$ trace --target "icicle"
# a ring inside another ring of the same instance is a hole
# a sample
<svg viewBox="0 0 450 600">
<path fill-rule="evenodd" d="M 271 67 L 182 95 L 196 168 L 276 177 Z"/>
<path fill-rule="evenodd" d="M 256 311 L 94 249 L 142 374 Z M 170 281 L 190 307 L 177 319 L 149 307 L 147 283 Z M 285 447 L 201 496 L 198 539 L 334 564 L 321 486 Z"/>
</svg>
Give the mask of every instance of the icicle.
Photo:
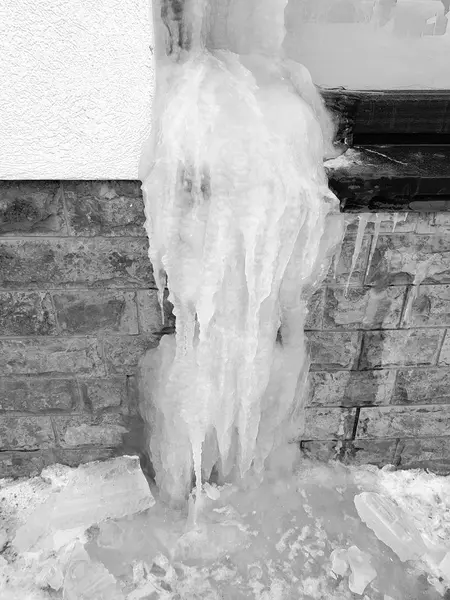
<svg viewBox="0 0 450 600">
<path fill-rule="evenodd" d="M 358 223 L 357 236 L 355 241 L 355 245 L 352 257 L 351 266 L 345 289 L 345 294 L 347 294 L 351 279 L 356 266 L 357 261 L 361 250 L 364 236 L 367 225 L 369 221 L 369 213 L 363 213 L 358 216 Z"/>
<path fill-rule="evenodd" d="M 395 233 L 396 228 L 398 224 L 399 220 L 400 213 L 399 212 L 395 212 L 397 213 L 394 213 L 393 222 L 392 233 Z"/>
<path fill-rule="evenodd" d="M 369 256 L 367 268 L 367 272 L 369 272 L 372 262 L 373 256 L 375 252 L 381 228 L 382 216 L 377 212 L 374 221 L 374 233 L 372 241 L 371 248 Z"/>
<path fill-rule="evenodd" d="M 427 277 L 429 273 L 429 269 L 432 264 L 433 259 L 429 260 L 419 264 L 416 268 L 417 269 L 414 278 L 409 294 L 407 303 L 405 308 L 403 320 L 404 326 L 409 327 L 411 318 L 412 308 L 415 302 L 419 295 L 420 290 L 420 286 Z"/>
<path fill-rule="evenodd" d="M 220 43 L 250 44 L 253 55 L 240 57 L 230 52 L 205 50 L 201 33 L 214 15 L 203 18 L 205 3 L 188 3 L 187 23 L 193 39 L 179 64 L 168 61 L 159 78 L 165 102 L 159 101 L 151 170 L 143 185 L 150 258 L 161 298 L 167 281 L 176 319 L 176 336 L 163 341 L 153 356 L 152 379 L 148 379 L 152 408 L 146 411 L 152 428 L 150 447 L 158 484 L 165 498 L 178 505 L 188 497 L 194 473 L 197 497 L 191 512 L 193 522 L 202 500 L 202 475 L 216 468 L 221 478 L 242 479 L 248 471 L 260 472 L 268 455 L 287 439 L 290 419 L 299 413 L 308 364 L 303 333 L 307 297 L 325 271 L 326 258 L 342 237 L 337 199 L 328 191 L 323 164 L 324 144 L 329 142 L 328 116 L 309 76 L 280 59 L 284 28 L 283 17 L 286 0 L 272 4 L 272 21 L 257 1 L 230 0 L 227 29 L 220 29 Z M 280 324 L 283 344 L 275 343 Z"/>
</svg>

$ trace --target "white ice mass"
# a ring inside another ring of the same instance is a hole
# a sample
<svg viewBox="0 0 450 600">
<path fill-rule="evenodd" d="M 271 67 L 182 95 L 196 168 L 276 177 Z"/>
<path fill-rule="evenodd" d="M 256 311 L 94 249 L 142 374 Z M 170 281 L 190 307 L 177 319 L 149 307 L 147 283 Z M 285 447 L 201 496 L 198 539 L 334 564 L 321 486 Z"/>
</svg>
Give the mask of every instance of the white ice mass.
<svg viewBox="0 0 450 600">
<path fill-rule="evenodd" d="M 342 238 L 344 226 L 336 198 L 329 192 L 322 161 L 333 155 L 331 122 L 305 68 L 282 57 L 285 0 L 165 0 L 154 9 L 157 38 L 157 91 L 152 150 L 143 156 L 143 187 L 152 265 L 162 304 L 167 284 L 176 319 L 176 335 L 167 335 L 143 361 L 143 413 L 149 428 L 149 452 L 157 477 L 151 489 L 134 456 L 69 468 L 57 464 L 31 480 L 0 480 L 0 600 L 355 600 L 433 600 L 444 596 L 450 586 L 450 479 L 416 471 L 312 464 L 301 457 L 296 441 L 301 435 L 303 402 L 309 366 L 303 332 L 308 297 L 328 271 L 330 257 Z M 368 219 L 361 218 L 355 257 Z M 375 216 L 375 236 L 380 229 L 380 218 Z"/>
<path fill-rule="evenodd" d="M 285 0 L 255 1 L 187 2 L 184 25 L 190 34 L 188 49 L 159 61 L 159 100 L 149 172 L 143 183 L 151 259 L 161 299 L 167 284 L 176 319 L 176 337 L 165 337 L 143 367 L 147 374 L 147 419 L 151 426 L 150 447 L 159 491 L 176 506 L 184 503 L 190 491 L 194 472 L 198 499 L 202 481 L 208 481 L 214 468 L 219 481 L 240 482 L 249 472 L 257 478 L 263 473 L 266 460 L 281 444 L 300 435 L 302 424 L 302 397 L 309 365 L 304 346 L 303 331 L 307 299 L 327 270 L 327 259 L 342 237 L 343 225 L 336 199 L 328 189 L 322 160 L 331 152 L 332 125 L 306 69 L 282 57 Z"/>
</svg>

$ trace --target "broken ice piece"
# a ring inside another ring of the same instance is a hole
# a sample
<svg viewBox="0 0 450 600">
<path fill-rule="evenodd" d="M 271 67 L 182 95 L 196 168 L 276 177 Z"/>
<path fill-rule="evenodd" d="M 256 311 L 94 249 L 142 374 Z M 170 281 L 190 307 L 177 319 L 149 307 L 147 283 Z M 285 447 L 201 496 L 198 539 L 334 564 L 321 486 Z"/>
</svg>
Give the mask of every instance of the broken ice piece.
<svg viewBox="0 0 450 600">
<path fill-rule="evenodd" d="M 420 534 L 415 525 L 401 508 L 388 498 L 373 492 L 364 492 L 354 497 L 355 505 L 360 518 L 372 530 L 379 539 L 393 550 L 403 562 L 419 558 L 426 554 L 427 549 Z"/>
<path fill-rule="evenodd" d="M 218 500 L 220 497 L 220 493 L 219 489 L 215 486 L 210 485 L 209 483 L 205 483 L 203 487 L 204 490 L 207 496 L 212 500 Z"/>
<path fill-rule="evenodd" d="M 72 551 L 65 575 L 63 596 L 64 600 L 124 600 L 124 596 L 118 587 L 115 579 L 109 571 L 101 563 L 92 561 L 81 543 L 76 542 Z"/>
<path fill-rule="evenodd" d="M 42 571 L 36 579 L 36 583 L 40 588 L 44 588 L 49 587 L 55 591 L 59 591 L 63 586 L 64 581 L 64 577 L 63 573 L 61 569 L 56 563 L 52 564 L 46 565 Z"/>
<path fill-rule="evenodd" d="M 348 569 L 347 555 L 347 551 L 343 549 L 337 549 L 332 551 L 330 558 L 332 563 L 331 568 L 334 573 L 342 577 L 347 573 Z"/>
<path fill-rule="evenodd" d="M 370 560 L 370 555 L 361 551 L 357 546 L 351 546 L 347 552 L 347 558 L 351 571 L 349 579 L 349 589 L 354 593 L 361 595 L 363 594 L 367 586 L 374 580 L 377 575 L 377 571 L 372 566 Z"/>
<path fill-rule="evenodd" d="M 58 478 L 58 486 L 44 503 L 38 506 L 23 525 L 17 530 L 14 542 L 15 549 L 20 552 L 24 552 L 60 544 L 52 538 L 55 532 L 80 529 L 85 530 L 92 526 L 108 519 L 117 519 L 143 511 L 154 505 L 154 500 L 145 477 L 141 471 L 138 457 L 123 456 L 108 461 L 89 463 L 72 470 L 70 477 Z M 46 478 L 52 481 L 51 466 L 46 470 Z M 56 465 L 55 470 L 60 466 Z"/>
<path fill-rule="evenodd" d="M 447 583 L 450 583 L 450 552 L 449 550 L 439 565 L 439 571 L 440 569 L 442 575 L 447 581 Z"/>
</svg>

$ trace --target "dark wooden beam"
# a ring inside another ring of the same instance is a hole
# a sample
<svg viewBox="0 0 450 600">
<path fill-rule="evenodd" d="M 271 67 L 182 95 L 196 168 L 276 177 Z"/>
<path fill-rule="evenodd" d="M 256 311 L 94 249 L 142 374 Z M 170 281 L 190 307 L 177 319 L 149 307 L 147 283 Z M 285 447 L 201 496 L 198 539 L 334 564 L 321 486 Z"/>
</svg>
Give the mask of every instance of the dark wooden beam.
<svg viewBox="0 0 450 600">
<path fill-rule="evenodd" d="M 363 136 L 372 137 L 376 135 L 378 140 L 385 136 L 385 143 L 389 143 L 388 136 L 403 136 L 424 135 L 428 136 L 427 142 L 430 143 L 430 136 L 450 136 L 450 90 L 425 91 L 421 90 L 395 91 L 361 91 L 337 90 L 321 90 L 327 106 L 334 115 L 338 125 L 338 132 L 337 136 L 339 141 L 346 141 L 349 145 L 366 143 Z"/>
<path fill-rule="evenodd" d="M 329 178 L 329 186 L 340 199 L 342 212 L 360 212 L 399 211 L 412 210 L 417 211 L 450 210 L 450 146 L 372 146 L 370 147 L 355 147 L 335 161 L 327 161 L 325 165 Z"/>
</svg>

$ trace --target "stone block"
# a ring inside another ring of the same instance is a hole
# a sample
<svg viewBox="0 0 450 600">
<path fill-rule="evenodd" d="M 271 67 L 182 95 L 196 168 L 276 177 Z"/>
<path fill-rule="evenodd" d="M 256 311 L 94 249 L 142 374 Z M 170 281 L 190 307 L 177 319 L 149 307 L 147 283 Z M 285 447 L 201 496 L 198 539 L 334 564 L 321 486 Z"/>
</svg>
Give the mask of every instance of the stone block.
<svg viewBox="0 0 450 600">
<path fill-rule="evenodd" d="M 109 337 L 105 338 L 103 343 L 105 359 L 110 373 L 114 374 L 131 375 L 135 374 L 140 360 L 147 350 L 154 348 L 158 345 L 159 339 L 157 336 L 149 335 L 141 335 L 139 336 L 131 336 Z"/>
<path fill-rule="evenodd" d="M 137 181 L 67 181 L 63 183 L 64 195 L 68 215 L 70 235 L 93 236 L 145 236 L 144 223 L 145 219 L 143 201 L 140 187 L 141 183 Z"/>
<path fill-rule="evenodd" d="M 398 459 L 400 468 L 404 468 L 427 469 L 433 472 L 443 475 L 450 475 L 450 437 L 432 437 L 430 438 L 421 438 L 400 440 L 398 447 Z"/>
<path fill-rule="evenodd" d="M 0 236 L 29 235 L 67 235 L 67 230 L 64 218 L 64 212 L 62 199 L 61 186 L 58 181 L 42 181 L 37 182 L 29 181 L 1 181 L 0 186 Z"/>
<path fill-rule="evenodd" d="M 390 287 L 382 289 L 367 287 L 361 288 L 349 287 L 347 291 L 343 288 L 330 286 L 327 290 L 324 314 L 324 329 L 371 329 L 394 328 L 398 327 L 404 300 L 406 287 Z"/>
<path fill-rule="evenodd" d="M 418 214 L 418 221 L 416 231 L 419 234 L 450 234 L 450 212 L 422 212 Z"/>
<path fill-rule="evenodd" d="M 33 477 L 39 475 L 44 468 L 59 461 L 56 456 L 53 449 L 48 450 L 20 451 L 4 451 L 0 453 L 0 478 Z"/>
<path fill-rule="evenodd" d="M 307 340 L 311 358 L 311 365 L 314 370 L 331 369 L 353 369 L 358 361 L 361 344 L 361 336 L 360 332 L 325 332 L 311 331 L 307 333 Z"/>
<path fill-rule="evenodd" d="M 97 379 L 84 380 L 80 380 L 79 383 L 84 405 L 89 411 L 97 411 L 106 409 L 119 407 L 126 402 L 127 393 L 126 386 L 126 377 L 119 378 Z"/>
<path fill-rule="evenodd" d="M 333 460 L 356 466 L 370 464 L 382 466 L 394 463 L 397 442 L 394 440 L 348 440 L 346 441 L 302 441 L 300 447 L 304 456 L 310 459 L 326 462 Z"/>
<path fill-rule="evenodd" d="M 148 244 L 145 238 L 112 238 L 72 239 L 36 239 L 24 240 L 4 239 L 0 240 L 0 284 L 3 288 L 20 289 L 26 288 L 43 289 L 78 287 L 148 287 L 154 284 L 151 265 L 147 255 Z"/>
<path fill-rule="evenodd" d="M 305 329 L 310 330 L 321 330 L 323 327 L 323 317 L 325 297 L 325 288 L 321 288 L 316 291 L 310 298 L 308 302 L 308 312 L 305 323 Z"/>
<path fill-rule="evenodd" d="M 409 290 L 405 313 L 402 323 L 402 327 L 431 327 L 450 326 L 450 285 L 422 285 L 418 287 L 415 286 Z"/>
<path fill-rule="evenodd" d="M 336 253 L 331 262 L 330 269 L 327 277 L 326 282 L 330 283 L 347 284 L 348 280 L 353 285 L 360 285 L 364 282 L 372 238 L 369 234 L 363 237 L 361 249 L 356 259 L 356 263 L 349 280 L 354 252 L 355 248 L 356 236 L 352 233 L 346 233 L 340 252 Z"/>
<path fill-rule="evenodd" d="M 343 406 L 348 407 L 355 406 L 389 405 L 394 389 L 396 372 L 392 370 L 381 370 L 379 371 L 338 371 L 332 372 L 314 371 L 309 374 L 310 393 L 309 406 Z"/>
<path fill-rule="evenodd" d="M 437 283 L 441 284 L 450 283 L 450 262 L 447 257 L 450 249 L 450 237 L 443 235 L 418 235 L 410 233 L 408 234 L 380 235 L 376 247 L 368 272 L 366 283 L 378 287 L 385 287 L 389 285 L 402 285 L 412 283 L 417 273 L 424 273 L 424 283 Z"/>
<path fill-rule="evenodd" d="M 427 404 L 450 403 L 450 370 L 446 368 L 429 368 L 425 369 L 398 369 L 396 382 L 392 402 L 394 404 Z"/>
<path fill-rule="evenodd" d="M 44 449 L 54 445 L 55 441 L 51 420 L 49 416 L 16 416 L 0 415 L 0 451 L 9 450 L 23 450 Z"/>
<path fill-rule="evenodd" d="M 419 366 L 435 365 L 436 359 L 443 333 L 441 329 L 420 329 L 414 330 L 371 331 L 365 333 L 360 363 L 360 369 L 374 369 L 386 367 Z"/>
<path fill-rule="evenodd" d="M 416 231 L 417 223 L 417 213 L 413 212 L 400 212 L 396 213 L 391 212 L 387 213 L 378 213 L 381 217 L 379 229 L 380 233 L 404 233 Z M 359 219 L 359 214 L 345 213 L 345 221 L 348 233 L 356 233 L 358 229 Z M 367 223 L 365 229 L 365 233 L 373 233 L 375 230 L 375 224 L 377 213 L 364 213 L 370 219 Z"/>
<path fill-rule="evenodd" d="M 168 291 L 166 290 L 164 301 L 164 324 L 162 323 L 161 310 L 158 298 L 158 292 L 154 289 L 140 290 L 136 294 L 139 316 L 139 324 L 141 333 L 158 333 L 162 331 L 171 332 L 175 332 L 175 317 L 172 312 L 173 308 L 172 304 L 168 300 Z"/>
<path fill-rule="evenodd" d="M 55 317 L 50 295 L 44 292 L 0 292 L 0 331 L 2 335 L 7 336 L 48 335 L 53 335 L 57 333 L 57 329 Z"/>
<path fill-rule="evenodd" d="M 445 436 L 450 434 L 450 405 L 439 405 L 437 406 L 400 406 L 361 408 L 356 437 L 361 438 L 391 438 L 414 437 Z"/>
<path fill-rule="evenodd" d="M 122 437 L 127 431 L 121 415 L 108 413 L 103 413 L 96 415 L 76 415 L 68 417 L 58 416 L 51 416 L 54 423 L 58 442 L 62 448 L 70 448 L 87 445 L 110 447 L 120 446 L 122 443 Z"/>
<path fill-rule="evenodd" d="M 0 410 L 5 411 L 32 412 L 55 411 L 69 411 L 79 406 L 79 395 L 76 380 L 66 379 L 20 378 L 8 378 L 2 377 L 0 380 Z"/>
<path fill-rule="evenodd" d="M 75 373 L 88 377 L 100 377 L 105 374 L 105 368 L 101 358 L 98 340 L 91 338 L 55 338 L 0 339 L 0 374 L 7 375 L 34 374 L 39 375 L 53 375 Z"/>
<path fill-rule="evenodd" d="M 314 407 L 305 409 L 305 433 L 302 437 L 311 440 L 351 439 L 353 432 L 356 414 L 356 409 L 340 408 Z"/>
<path fill-rule="evenodd" d="M 450 335 L 448 331 L 446 330 L 444 341 L 441 350 L 439 357 L 438 365 L 441 366 L 450 366 Z"/>
<path fill-rule="evenodd" d="M 71 291 L 52 294 L 58 321 L 63 333 L 69 334 L 115 333 L 138 334 L 138 322 L 135 292 L 125 292 L 117 290 L 85 290 L 81 291 Z"/>
</svg>

